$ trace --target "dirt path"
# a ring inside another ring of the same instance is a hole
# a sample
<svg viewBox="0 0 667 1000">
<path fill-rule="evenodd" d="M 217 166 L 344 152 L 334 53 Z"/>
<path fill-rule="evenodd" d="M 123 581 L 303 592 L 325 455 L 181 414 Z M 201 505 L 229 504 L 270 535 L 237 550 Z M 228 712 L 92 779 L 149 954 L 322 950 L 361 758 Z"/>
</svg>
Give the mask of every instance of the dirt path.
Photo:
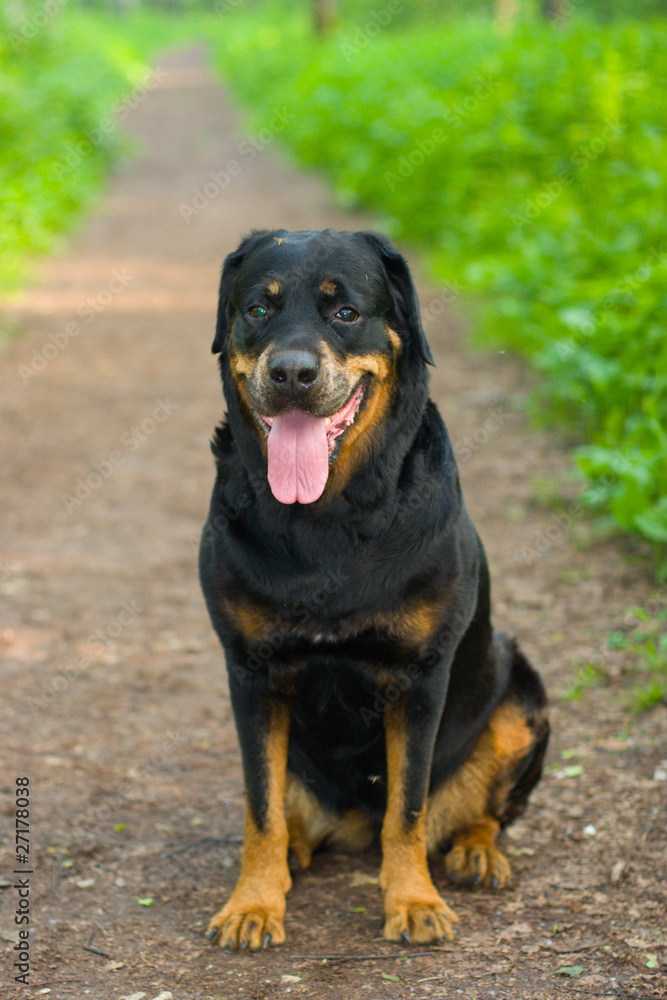
<svg viewBox="0 0 667 1000">
<path fill-rule="evenodd" d="M 578 660 L 601 655 L 608 631 L 620 625 L 627 605 L 647 602 L 652 583 L 641 563 L 613 544 L 577 545 L 588 528 L 575 511 L 558 524 L 551 508 L 536 503 L 534 481 L 556 483 L 567 462 L 555 441 L 531 432 L 511 399 L 525 390 L 521 368 L 506 356 L 471 356 L 439 291 L 423 289 L 437 367 L 432 386 L 457 446 L 466 497 L 491 559 L 497 623 L 516 631 L 552 690 L 554 735 L 548 774 L 507 842 L 516 877 L 504 894 L 442 887 L 462 919 L 457 940 L 434 955 L 413 950 L 406 959 L 382 940 L 376 859 L 321 855 L 291 893 L 285 948 L 255 957 L 229 955 L 207 945 L 202 932 L 232 886 L 237 871 L 243 802 L 240 768 L 221 654 L 205 612 L 196 577 L 196 545 L 214 475 L 207 441 L 223 407 L 215 362 L 210 353 L 219 262 L 251 226 L 352 228 L 368 222 L 336 211 L 318 179 L 290 168 L 271 144 L 252 160 L 238 149 L 248 130 L 193 51 L 166 59 L 164 86 L 150 93 L 128 121 L 140 152 L 115 178 L 92 219 L 8 317 L 23 331 L 1 353 L 0 478 L 3 486 L 0 579 L 0 646 L 4 655 L 2 698 L 2 877 L 12 883 L 15 776 L 29 776 L 31 792 L 31 986 L 52 997 L 275 998 L 348 998 L 621 996 L 666 997 L 665 782 L 653 778 L 667 755 L 664 709 L 630 722 L 620 707 L 623 662 L 616 653 L 602 654 L 609 681 L 576 703 L 561 698 Z M 0 930 L 6 955 L 1 988 L 11 996 L 18 890 L 0 881 Z M 243 169 L 186 222 L 179 208 L 234 158 Z M 577 977 L 556 973 L 564 967 L 582 967 Z M 321 961 L 335 953 L 355 960 Z"/>
</svg>

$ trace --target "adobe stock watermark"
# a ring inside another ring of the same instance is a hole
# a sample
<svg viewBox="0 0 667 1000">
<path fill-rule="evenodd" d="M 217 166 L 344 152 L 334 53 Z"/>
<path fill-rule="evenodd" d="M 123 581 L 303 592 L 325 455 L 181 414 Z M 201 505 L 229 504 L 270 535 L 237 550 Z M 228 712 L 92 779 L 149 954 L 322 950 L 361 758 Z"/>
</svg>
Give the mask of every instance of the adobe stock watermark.
<svg viewBox="0 0 667 1000">
<path fill-rule="evenodd" d="M 278 622 L 273 630 L 263 641 L 254 643 L 248 654 L 245 664 L 235 663 L 230 668 L 241 683 L 247 680 L 252 675 L 267 668 L 271 660 L 291 636 L 298 635 L 300 630 L 310 623 L 329 598 L 349 584 L 349 576 L 341 570 L 327 570 L 321 581 L 304 600 L 290 610 L 289 618 Z"/>
<path fill-rule="evenodd" d="M 160 424 L 164 423 L 178 408 L 179 404 L 171 402 L 168 397 L 166 400 L 155 399 L 156 404 L 152 411 L 136 425 L 121 435 L 120 442 L 124 451 L 115 450 L 108 453 L 106 457 L 91 463 L 93 470 L 84 477 L 78 476 L 72 493 L 63 493 L 61 498 L 65 511 L 70 514 L 79 507 L 125 462 L 127 455 L 133 453 L 153 435 Z"/>
<path fill-rule="evenodd" d="M 664 247 L 660 249 L 654 248 L 649 249 L 649 257 L 638 268 L 622 277 L 612 289 L 606 294 L 594 313 L 589 314 L 581 310 L 577 310 L 576 328 L 567 339 L 558 341 L 556 345 L 556 352 L 561 360 L 567 360 L 580 345 L 595 334 L 600 323 L 623 306 L 623 301 L 639 289 L 641 285 L 652 277 L 656 268 L 663 268 L 667 266 L 667 252 Z"/>
<path fill-rule="evenodd" d="M 17 370 L 23 384 L 27 385 L 30 379 L 42 373 L 46 368 L 82 331 L 81 325 L 73 320 L 64 324 L 61 330 L 49 334 L 47 342 L 39 349 L 33 347 L 30 364 L 17 365 Z M 76 314 L 86 323 L 90 323 L 99 313 L 103 312 L 116 296 L 120 294 L 136 277 L 124 267 L 113 271 L 107 285 L 94 295 L 83 300 L 76 310 Z"/>
<path fill-rule="evenodd" d="M 122 121 L 142 102 L 150 91 L 159 87 L 169 74 L 158 66 L 146 71 L 144 80 L 134 88 L 130 93 L 119 99 L 113 104 L 108 115 L 99 122 L 96 128 L 84 132 L 82 138 L 69 145 L 66 155 L 57 160 L 50 169 L 56 180 L 61 181 L 89 155 L 99 146 L 103 145 L 107 138 L 115 129 L 117 122 Z"/>
<path fill-rule="evenodd" d="M 428 135 L 415 141 L 410 150 L 400 156 L 393 171 L 385 171 L 384 180 L 390 191 L 394 192 L 398 186 L 412 177 L 415 173 L 448 137 L 447 129 L 437 124 Z M 460 128 L 463 123 L 499 86 L 499 80 L 489 75 L 479 75 L 473 92 L 451 107 L 444 108 L 442 119 L 446 126 Z"/>
<path fill-rule="evenodd" d="M 135 623 L 144 610 L 135 600 L 123 602 L 119 613 L 104 625 L 92 631 L 84 640 L 85 644 L 91 651 L 90 655 L 79 654 L 63 667 L 59 673 L 44 683 L 41 695 L 28 697 L 28 704 L 34 714 L 49 707 L 53 701 L 70 688 L 75 681 L 93 665 L 95 656 L 102 656 L 125 629 Z"/>
<path fill-rule="evenodd" d="M 221 16 L 236 10 L 244 4 L 245 0 L 215 0 L 213 7 L 214 12 Z"/>
<path fill-rule="evenodd" d="M 606 668 L 611 667 L 618 653 L 618 648 L 610 646 L 606 638 L 598 638 L 591 654 L 583 658 L 583 665 L 593 667 L 596 671 L 604 672 Z M 650 619 L 664 612 L 667 605 L 667 586 L 661 584 L 657 590 L 641 605 L 641 609 Z M 630 631 L 635 629 L 639 620 L 636 614 L 637 608 L 625 610 L 621 628 Z"/>
<path fill-rule="evenodd" d="M 433 322 L 446 313 L 447 307 L 455 302 L 466 290 L 464 286 L 457 282 L 451 281 L 444 281 L 442 290 L 438 294 L 434 296 L 424 305 L 422 305 L 420 311 L 422 320 L 428 324 Z"/>
<path fill-rule="evenodd" d="M 189 535 L 189 542 L 194 553 L 198 552 L 201 544 L 205 544 L 217 535 L 223 534 L 230 522 L 237 520 L 243 511 L 247 509 L 254 501 L 256 497 L 267 493 L 269 489 L 267 473 L 265 471 L 252 473 L 248 477 L 248 488 L 240 491 L 230 503 L 221 497 L 216 506 L 216 514 L 214 518 L 208 521 L 205 527 L 206 536 L 196 535 Z"/>
<path fill-rule="evenodd" d="M 555 25 L 560 25 L 568 22 L 577 8 L 583 4 L 586 0 L 558 0 L 558 3 L 549 4 L 545 11 L 543 4 L 543 16 L 551 23 Z"/>
<path fill-rule="evenodd" d="M 283 132 L 296 117 L 294 113 L 286 109 L 282 108 L 275 111 L 268 125 L 258 131 L 256 135 L 247 137 L 238 144 L 235 158 L 230 159 L 221 170 L 209 173 L 209 179 L 200 187 L 192 189 L 190 202 L 179 204 L 179 212 L 184 222 L 188 224 L 204 210 L 216 198 L 230 186 L 234 177 L 238 177 L 246 165 L 254 161 L 258 154 L 273 142 L 278 135 Z"/>
<path fill-rule="evenodd" d="M 472 432 L 465 434 L 452 444 L 455 460 L 446 463 L 442 471 L 446 477 L 458 476 L 458 467 L 470 460 L 476 452 L 482 449 L 507 422 L 509 415 L 501 406 L 490 408 L 485 419 Z M 443 486 L 438 478 L 429 480 L 423 489 L 413 491 L 402 496 L 398 504 L 396 523 L 400 525 L 421 516 L 426 508 L 434 504 L 441 504 Z"/>
<path fill-rule="evenodd" d="M 486 445 L 505 424 L 509 418 L 507 411 L 501 406 L 497 406 L 490 409 L 485 420 L 474 429 L 471 433 L 465 434 L 453 444 L 453 448 L 457 463 L 463 464 L 469 461 L 473 455 Z"/>
<path fill-rule="evenodd" d="M 349 63 L 380 34 L 383 29 L 389 26 L 396 15 L 405 9 L 403 3 L 398 0 L 390 0 L 385 6 L 379 9 L 370 11 L 365 22 L 358 25 L 343 38 L 339 46 L 341 53 Z"/>
<path fill-rule="evenodd" d="M 37 9 L 32 11 L 29 16 L 22 18 L 20 26 L 10 32 L 9 39 L 13 49 L 18 53 L 31 41 L 36 38 L 38 34 L 56 15 L 60 13 L 68 0 L 42 0 Z M 16 5 L 13 11 L 22 10 L 22 6 Z M 12 9 L 10 7 L 9 16 L 11 16 Z"/>
<path fill-rule="evenodd" d="M 220 497 L 215 516 L 206 526 L 206 535 L 203 540 L 203 544 L 210 538 L 225 531 L 230 522 L 237 520 L 256 498 L 267 493 L 269 488 L 266 472 L 262 471 L 248 476 L 248 489 L 241 490 L 230 502 Z M 510 415 L 500 406 L 490 408 L 485 419 L 470 434 L 466 434 L 453 443 L 454 454 L 459 463 L 467 462 L 472 455 L 486 444 L 505 423 Z M 438 295 L 433 297 L 421 311 L 422 318 L 427 322 L 443 314 L 449 304 L 453 303 L 462 291 L 462 287 L 453 283 L 446 283 L 444 288 Z M 414 494 L 398 504 L 398 520 L 401 524 L 410 516 L 428 504 L 441 489 L 439 483 L 433 483 L 429 489 Z M 193 553 L 197 553 L 202 543 L 201 536 L 192 534 L 188 539 Z"/>
<path fill-rule="evenodd" d="M 73 836 L 80 836 L 84 829 L 92 825 L 98 827 L 103 824 L 111 822 L 118 814 L 119 809 L 133 805 L 133 801 L 124 791 L 128 786 L 128 781 L 123 781 L 116 789 L 105 792 L 103 801 L 76 815 L 70 820 L 69 827 Z M 191 739 L 177 730 L 168 732 L 157 750 L 150 754 L 140 762 L 136 768 L 138 777 L 152 777 L 160 771 L 168 760 Z"/>
<path fill-rule="evenodd" d="M 581 499 L 571 502 L 564 511 L 552 515 L 547 526 L 534 533 L 531 542 L 515 550 L 514 559 L 523 563 L 531 563 L 540 558 L 548 551 L 561 545 L 569 535 L 575 523 L 580 520 L 590 507 L 595 505 L 599 495 L 616 481 L 612 476 L 605 475 L 587 485 L 582 492 Z M 622 472 L 628 468 L 628 462 L 621 456 L 616 456 L 613 461 L 614 471 Z"/>
<path fill-rule="evenodd" d="M 470 624 L 474 609 L 463 610 L 460 606 L 452 611 L 448 621 L 419 659 L 394 672 L 392 680 L 381 689 L 374 692 L 371 704 L 360 706 L 359 714 L 367 730 L 374 726 L 388 709 L 402 699 L 424 675 L 426 668 L 431 668 L 450 654 L 458 645 Z"/>
<path fill-rule="evenodd" d="M 3 558 L 0 561 L 0 584 L 4 583 L 10 579 L 14 574 L 15 570 L 13 566 Z"/>
<path fill-rule="evenodd" d="M 577 175 L 586 169 L 601 156 L 611 143 L 621 137 L 625 127 L 617 122 L 607 121 L 603 130 L 591 140 L 579 146 L 570 156 L 569 165 L 543 187 L 535 197 L 525 200 L 521 211 L 510 214 L 516 232 L 536 220 L 545 209 L 549 207 L 562 192 L 573 183 Z"/>
</svg>

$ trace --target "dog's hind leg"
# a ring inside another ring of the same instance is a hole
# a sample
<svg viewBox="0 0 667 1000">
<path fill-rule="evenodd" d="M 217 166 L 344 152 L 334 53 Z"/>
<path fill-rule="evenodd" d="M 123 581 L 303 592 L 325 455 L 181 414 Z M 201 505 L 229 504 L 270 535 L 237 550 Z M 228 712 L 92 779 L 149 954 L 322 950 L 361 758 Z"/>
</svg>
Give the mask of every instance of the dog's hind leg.
<svg viewBox="0 0 667 1000">
<path fill-rule="evenodd" d="M 494 712 L 462 767 L 430 796 L 427 817 L 427 842 L 430 853 L 445 848 L 445 870 L 451 879 L 484 884 L 495 888 L 505 885 L 511 874 L 509 863 L 495 843 L 498 832 L 524 810 L 530 792 L 539 779 L 549 733 L 544 690 L 538 676 L 515 646 L 499 635 L 499 642 L 507 644 L 503 652 L 512 655 L 511 675 L 506 695 Z"/>
<path fill-rule="evenodd" d="M 331 818 L 328 813 L 320 804 L 315 796 L 310 792 L 293 776 L 288 773 L 285 796 L 289 849 L 302 869 L 308 868 L 311 862 L 313 853 L 325 839 L 331 828 Z"/>
<path fill-rule="evenodd" d="M 309 868 L 314 852 L 325 842 L 333 843 L 348 850 L 364 850 L 371 842 L 375 834 L 375 830 L 369 819 L 356 810 L 349 810 L 341 814 L 334 813 L 323 806 L 313 792 L 309 790 L 296 778 L 288 772 L 285 798 L 285 802 L 290 850 L 302 869 Z"/>
</svg>

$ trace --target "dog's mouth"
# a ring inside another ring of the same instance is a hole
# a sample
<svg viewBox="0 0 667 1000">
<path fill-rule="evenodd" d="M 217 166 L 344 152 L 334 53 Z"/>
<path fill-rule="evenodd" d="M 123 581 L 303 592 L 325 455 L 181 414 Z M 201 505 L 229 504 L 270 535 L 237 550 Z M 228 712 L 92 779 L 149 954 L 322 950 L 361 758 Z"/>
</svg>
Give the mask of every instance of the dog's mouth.
<svg viewBox="0 0 667 1000">
<path fill-rule="evenodd" d="M 332 456 L 337 444 L 337 440 L 354 422 L 359 411 L 366 387 L 363 382 L 358 385 L 342 408 L 331 416 L 323 418 L 311 417 L 307 414 L 300 415 L 311 420 L 324 420 L 327 440 L 328 455 Z M 255 415 L 268 438 L 276 420 L 281 420 L 289 414 L 293 414 L 298 411 L 291 410 L 279 417 L 264 416 L 255 411 Z"/>
<path fill-rule="evenodd" d="M 366 390 L 365 382 L 359 382 L 342 408 L 329 417 L 315 417 L 296 409 L 292 409 L 272 417 L 254 413 L 267 438 L 268 466 L 268 481 L 274 497 L 284 504 L 315 502 L 322 494 L 326 485 L 330 463 L 335 457 L 335 453 L 341 437 L 354 422 L 360 409 Z"/>
</svg>

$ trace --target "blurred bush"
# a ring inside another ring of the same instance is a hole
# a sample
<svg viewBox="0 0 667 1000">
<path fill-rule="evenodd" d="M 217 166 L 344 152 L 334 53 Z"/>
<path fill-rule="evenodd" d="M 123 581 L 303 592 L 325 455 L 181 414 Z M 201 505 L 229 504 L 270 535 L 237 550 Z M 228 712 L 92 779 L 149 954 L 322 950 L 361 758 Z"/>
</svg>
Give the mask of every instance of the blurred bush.
<svg viewBox="0 0 667 1000">
<path fill-rule="evenodd" d="M 464 14 L 484 15 L 490 17 L 511 13 L 518 17 L 523 16 L 545 17 L 553 20 L 568 19 L 581 14 L 602 23 L 621 18 L 646 18 L 665 15 L 665 0 L 467 0 L 464 11 L 459 0 L 402 0 L 397 17 L 404 24 L 438 20 L 457 20 Z M 337 0 L 337 9 L 345 19 L 357 20 L 369 16 L 387 6 L 387 0 Z"/>
<path fill-rule="evenodd" d="M 396 27 L 390 2 L 374 5 L 375 14 L 345 19 L 325 41 L 314 39 L 307 16 L 294 14 L 248 22 L 241 15 L 228 18 L 216 44 L 219 64 L 242 98 L 257 110 L 257 125 L 266 124 L 280 106 L 296 116 L 283 138 L 301 162 L 320 168 L 329 177 L 343 203 L 372 206 L 387 231 L 426 249 L 435 276 L 463 287 L 464 295 L 475 296 L 478 336 L 486 343 L 527 354 L 539 371 L 534 404 L 545 419 L 571 431 L 580 468 L 597 487 L 586 491 L 606 520 L 650 540 L 663 563 L 667 537 L 667 339 L 665 335 L 667 220 L 665 199 L 667 95 L 667 28 L 663 22 L 599 24 L 578 20 L 556 26 L 539 19 L 500 31 L 487 17 Z"/>
<path fill-rule="evenodd" d="M 30 256 L 51 248 L 58 234 L 70 225 L 78 210 L 96 191 L 122 149 L 113 118 L 132 102 L 132 92 L 139 94 L 150 73 L 146 58 L 165 37 L 173 37 L 174 27 L 144 13 L 125 20 L 64 9 L 65 0 L 35 0 L 16 2 L 0 1 L 0 255 L 0 288 L 7 290 L 26 278 Z"/>
</svg>

